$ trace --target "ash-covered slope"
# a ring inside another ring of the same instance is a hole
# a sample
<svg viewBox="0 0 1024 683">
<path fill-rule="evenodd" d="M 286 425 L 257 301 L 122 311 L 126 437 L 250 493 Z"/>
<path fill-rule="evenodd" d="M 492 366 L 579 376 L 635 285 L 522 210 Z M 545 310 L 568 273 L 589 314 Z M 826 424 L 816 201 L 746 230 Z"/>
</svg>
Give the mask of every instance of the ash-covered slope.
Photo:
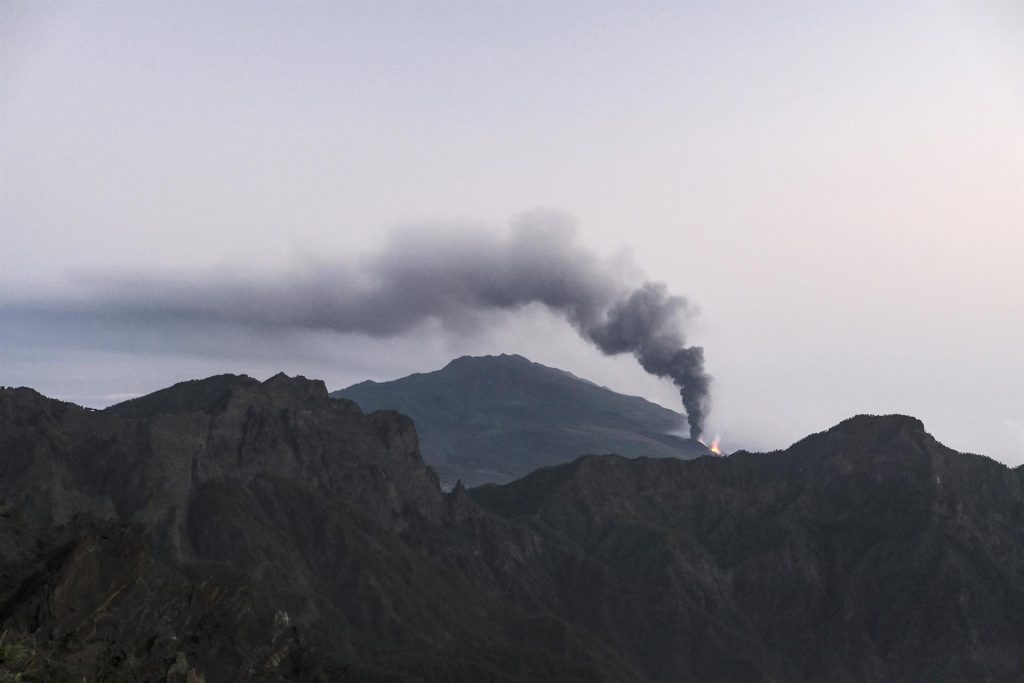
<svg viewBox="0 0 1024 683">
<path fill-rule="evenodd" d="M 602 570 L 566 585 L 567 599 L 585 604 L 588 595 L 599 595 L 587 625 L 624 649 L 646 652 L 649 676 L 659 680 L 690 679 L 724 666 L 717 678 L 789 681 L 1024 681 L 1024 473 L 980 456 L 956 453 L 935 441 L 915 418 L 859 416 L 805 439 L 783 452 L 691 461 L 586 457 L 568 465 L 541 470 L 509 485 L 478 488 L 470 496 L 495 513 L 516 520 L 544 537 L 570 539 L 582 553 L 598 562 Z"/>
<path fill-rule="evenodd" d="M 516 355 L 457 358 L 442 369 L 381 383 L 366 381 L 332 393 L 334 397 L 355 400 L 364 410 L 394 409 L 413 418 L 421 439 L 424 456 L 448 488 L 460 478 L 468 487 L 491 482 L 505 483 L 541 467 L 570 461 L 580 455 L 594 453 L 620 453 L 627 456 L 691 458 L 709 453 L 702 443 L 671 434 L 684 429 L 685 416 L 640 398 L 622 395 L 560 370 L 538 364 Z"/>
</svg>

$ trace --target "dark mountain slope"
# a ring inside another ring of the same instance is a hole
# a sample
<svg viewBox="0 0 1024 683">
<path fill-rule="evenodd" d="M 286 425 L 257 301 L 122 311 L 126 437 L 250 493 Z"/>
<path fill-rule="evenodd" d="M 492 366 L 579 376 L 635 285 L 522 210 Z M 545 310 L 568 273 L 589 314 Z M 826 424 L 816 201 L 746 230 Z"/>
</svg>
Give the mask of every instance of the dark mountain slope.
<svg viewBox="0 0 1024 683">
<path fill-rule="evenodd" d="M 443 493 L 421 458 L 411 421 L 391 411 L 366 415 L 352 402 L 329 399 L 322 383 L 279 375 L 264 382 L 229 375 L 188 383 L 103 411 L 90 411 L 22 389 L 0 391 L 0 494 L 11 502 L 0 515 L 0 631 L 36 652 L 35 664 L 0 662 L 0 674 L 29 670 L 23 681 L 229 680 L 282 681 L 927 681 L 946 680 L 1019 681 L 1024 672 L 1024 471 L 943 448 L 911 417 L 857 417 L 778 453 L 691 460 L 592 456 L 538 471 L 512 484 Z"/>
<path fill-rule="evenodd" d="M 9 576 L 10 597 L 0 616 L 6 626 L 29 636 L 76 681 L 103 672 L 101 680 L 135 680 L 141 667 L 174 665 L 153 643 L 168 632 L 190 662 L 208 672 L 264 667 L 262 648 L 220 653 L 230 629 L 203 630 L 209 609 L 218 609 L 216 623 L 256 629 L 251 641 L 281 646 L 274 616 L 280 611 L 310 641 L 297 650 L 327 652 L 324 665 L 292 666 L 288 648 L 263 675 L 267 680 L 313 680 L 320 671 L 346 670 L 357 680 L 638 680 L 629 663 L 604 653 L 595 638 L 551 615 L 555 587 L 547 580 L 542 540 L 481 510 L 460 491 L 446 496 L 420 457 L 411 420 L 390 411 L 364 415 L 354 403 L 329 399 L 322 383 L 280 375 L 261 383 L 246 377 L 217 377 L 183 384 L 103 411 L 90 411 L 22 389 L 0 391 L 0 493 L 49 541 L 26 538 L 5 551 L 2 567 Z M 73 592 L 103 597 L 87 610 L 99 613 L 106 627 L 80 629 L 72 612 L 39 611 L 61 593 L 59 577 L 70 549 L 86 546 L 103 567 L 125 568 L 124 583 L 111 584 L 108 569 L 85 571 Z M 128 560 L 121 545 L 92 544 L 92 528 L 121 523 L 136 524 Z M 535 622 L 557 628 L 561 645 L 554 650 L 529 625 Z M 208 604 L 201 597 L 209 590 L 251 597 Z M 65 643 L 63 632 L 84 630 L 78 641 Z M 165 605 L 139 612 L 134 605 Z M 24 556 L 37 557 L 29 567 L 22 567 Z"/>
<path fill-rule="evenodd" d="M 196 681 L 188 675 L 202 672 L 207 681 L 231 680 L 274 681 L 285 679 L 353 680 L 343 668 L 332 666 L 284 612 L 274 612 L 263 596 L 245 586 L 223 584 L 211 579 L 193 583 L 175 569 L 152 558 L 141 525 L 78 519 L 68 525 L 41 531 L 30 526 L 12 509 L 0 510 L 0 538 L 4 560 L 0 574 L 0 615 L 7 644 L 21 645 L 27 652 L 19 658 L 5 657 L 0 664 L 0 680 L 78 681 Z"/>
<path fill-rule="evenodd" d="M 683 428 L 684 416 L 638 397 L 621 395 L 565 372 L 534 363 L 520 356 L 460 357 L 439 371 L 413 375 L 385 383 L 365 382 L 334 392 L 330 395 L 355 401 L 365 410 L 394 409 L 414 418 L 426 459 L 448 487 L 460 478 L 467 486 L 491 482 L 504 483 L 540 467 L 565 462 L 586 453 L 620 453 L 630 456 L 692 458 L 709 452 L 702 444 L 669 433 Z"/>
<path fill-rule="evenodd" d="M 470 495 L 493 512 L 517 520 L 544 536 L 564 539 L 599 561 L 626 586 L 642 588 L 618 614 L 603 616 L 605 632 L 647 643 L 665 681 L 694 657 L 701 630 L 714 623 L 746 642 L 737 655 L 759 662 L 778 680 L 1024 680 L 1024 475 L 986 458 L 956 453 L 938 443 L 913 418 L 860 416 L 799 442 L 786 451 L 767 455 L 735 454 L 727 459 L 704 458 L 693 462 L 589 456 L 568 465 L 542 470 L 509 485 L 481 487 Z"/>
</svg>

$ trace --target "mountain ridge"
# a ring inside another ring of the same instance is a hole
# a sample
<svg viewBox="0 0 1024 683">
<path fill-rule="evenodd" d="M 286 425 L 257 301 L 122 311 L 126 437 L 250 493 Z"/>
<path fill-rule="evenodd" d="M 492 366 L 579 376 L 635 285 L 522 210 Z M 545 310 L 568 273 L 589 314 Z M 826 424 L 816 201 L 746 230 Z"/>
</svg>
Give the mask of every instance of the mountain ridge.
<svg viewBox="0 0 1024 683">
<path fill-rule="evenodd" d="M 733 620 L 731 609 L 744 616 L 745 630 L 776 656 L 775 680 L 1019 680 L 1024 674 L 1024 649 L 1016 641 L 1024 627 L 1024 475 L 993 460 L 947 449 L 925 432 L 919 420 L 902 416 L 857 416 L 782 451 L 689 461 L 591 456 L 535 472 L 511 484 L 471 489 L 468 495 L 488 509 L 548 536 L 572 538 L 586 554 L 619 566 L 637 584 L 653 583 L 655 595 L 674 595 L 680 570 L 690 577 L 684 582 L 726 610 L 717 619 Z M 629 628 L 661 643 L 666 652 L 685 651 L 686 642 L 664 641 L 664 635 L 640 620 Z M 672 614 L 649 615 L 671 633 Z M 916 653 L 911 661 L 893 662 L 894 653 Z M 666 576 L 655 569 L 667 562 L 676 569 Z"/>
<path fill-rule="evenodd" d="M 328 398 L 321 382 L 279 375 L 262 382 L 240 375 L 180 384 L 107 411 L 91 411 L 26 390 L 0 390 L 0 530 L 0 628 L 35 649 L 36 679 L 57 682 L 159 680 L 349 681 L 443 680 L 748 681 L 1019 680 L 1024 674 L 1024 470 L 946 448 L 906 416 L 858 416 L 773 453 L 681 459 L 590 455 L 542 469 L 511 483 L 445 491 L 422 458 L 413 421 L 394 412 L 365 413 L 353 402 Z"/>
</svg>

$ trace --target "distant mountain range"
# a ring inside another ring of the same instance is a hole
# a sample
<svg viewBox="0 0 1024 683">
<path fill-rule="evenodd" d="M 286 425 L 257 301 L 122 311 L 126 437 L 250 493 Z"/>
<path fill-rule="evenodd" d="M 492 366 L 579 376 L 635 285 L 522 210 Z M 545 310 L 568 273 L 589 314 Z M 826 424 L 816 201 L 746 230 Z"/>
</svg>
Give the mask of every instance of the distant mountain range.
<svg viewBox="0 0 1024 683">
<path fill-rule="evenodd" d="M 945 448 L 909 416 L 857 416 L 780 452 L 688 460 L 593 455 L 538 470 L 512 483 L 445 492 L 421 456 L 412 420 L 392 411 L 365 413 L 352 401 L 330 399 L 322 382 L 278 375 L 265 381 L 227 375 L 178 385 L 98 412 L 47 398 L 29 389 L 0 389 L 0 562 L 0 680 L 195 683 L 199 681 L 658 681 L 1019 681 L 1024 679 L 1024 470 Z"/>
<path fill-rule="evenodd" d="M 615 453 L 630 456 L 692 458 L 710 453 L 702 443 L 676 435 L 685 428 L 685 416 L 641 398 L 619 394 L 561 370 L 547 367 L 517 355 L 459 357 L 440 370 L 381 383 L 366 381 L 332 393 L 333 397 L 354 400 L 366 411 L 393 409 L 413 418 L 426 462 L 436 470 L 447 489 L 460 480 L 467 486 L 508 482 L 541 467 L 567 462 L 581 455 Z"/>
</svg>

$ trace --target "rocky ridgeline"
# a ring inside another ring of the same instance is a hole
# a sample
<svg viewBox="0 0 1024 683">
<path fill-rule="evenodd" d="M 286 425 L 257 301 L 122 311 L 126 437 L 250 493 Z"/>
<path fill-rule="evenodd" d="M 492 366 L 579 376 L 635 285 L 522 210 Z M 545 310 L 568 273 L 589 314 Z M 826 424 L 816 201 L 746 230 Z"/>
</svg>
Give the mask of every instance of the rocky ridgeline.
<svg viewBox="0 0 1024 683">
<path fill-rule="evenodd" d="M 859 416 L 778 452 L 691 460 L 590 456 L 535 472 L 508 485 L 444 491 L 421 457 L 412 421 L 391 411 L 365 415 L 353 402 L 330 400 L 322 382 L 278 375 L 264 382 L 229 375 L 181 384 L 101 411 L 88 410 L 21 389 L 0 389 L 0 620 L 8 645 L 0 673 L 40 681 L 97 681 L 594 680 L 623 681 L 1022 680 L 1024 662 L 1024 470 L 946 449 L 913 418 Z"/>
<path fill-rule="evenodd" d="M 161 551 L 173 559 L 186 560 L 194 556 L 192 526 L 202 526 L 201 520 L 189 520 L 189 504 L 212 486 L 244 490 L 264 480 L 284 480 L 320 495 L 336 497 L 385 526 L 402 524 L 405 509 L 436 517 L 438 502 L 436 479 L 419 458 L 416 434 L 411 421 L 393 412 L 380 412 L 366 417 L 352 402 L 328 400 L 323 382 L 277 375 L 262 383 L 244 376 L 222 376 L 186 383 L 97 412 L 48 399 L 26 388 L 6 392 L 0 400 L 0 432 L 4 439 L 4 457 L 0 468 L 0 496 L 17 503 L 30 520 L 39 524 L 61 524 L 83 511 L 97 518 L 140 521 L 162 538 Z"/>
</svg>

